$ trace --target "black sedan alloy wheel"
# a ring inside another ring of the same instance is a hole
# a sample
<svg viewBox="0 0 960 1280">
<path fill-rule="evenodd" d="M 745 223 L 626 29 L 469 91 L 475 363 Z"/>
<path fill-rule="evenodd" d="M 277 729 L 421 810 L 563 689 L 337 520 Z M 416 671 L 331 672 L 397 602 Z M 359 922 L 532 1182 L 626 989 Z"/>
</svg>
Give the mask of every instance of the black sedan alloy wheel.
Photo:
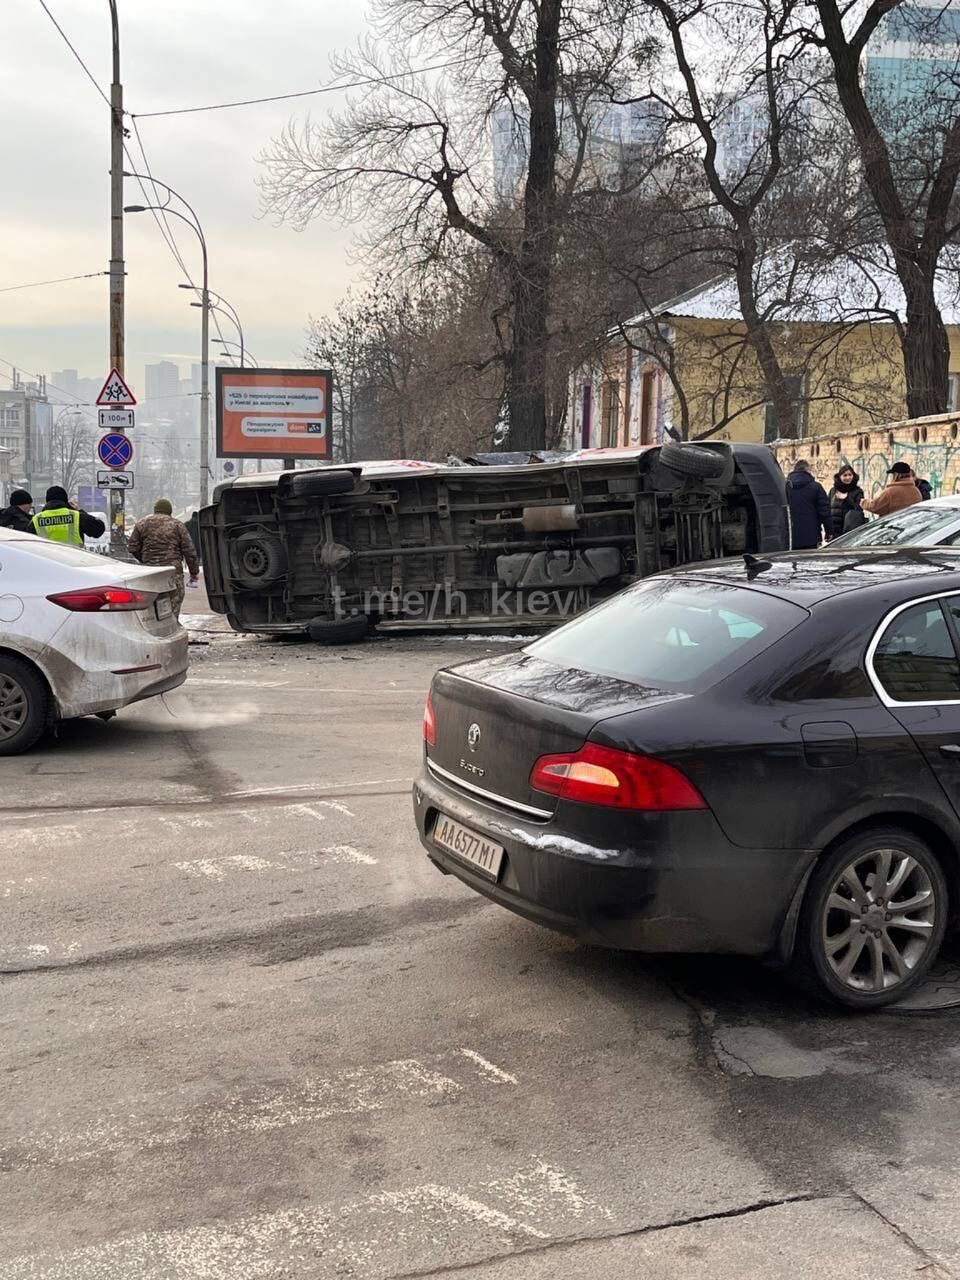
<svg viewBox="0 0 960 1280">
<path fill-rule="evenodd" d="M 939 951 L 947 920 L 948 895 L 943 872 L 935 855 L 923 842 L 906 832 L 887 829 L 860 835 L 837 849 L 815 872 L 808 895 L 800 942 L 800 963 L 812 967 L 820 985 L 835 1000 L 852 1007 L 873 1008 L 901 998 L 922 980 Z"/>
</svg>

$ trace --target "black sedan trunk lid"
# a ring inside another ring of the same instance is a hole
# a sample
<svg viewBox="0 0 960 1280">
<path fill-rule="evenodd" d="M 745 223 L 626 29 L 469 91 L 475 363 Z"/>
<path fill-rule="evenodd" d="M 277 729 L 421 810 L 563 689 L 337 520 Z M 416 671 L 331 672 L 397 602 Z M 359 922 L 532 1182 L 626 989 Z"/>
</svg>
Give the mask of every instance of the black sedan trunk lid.
<svg viewBox="0 0 960 1280">
<path fill-rule="evenodd" d="M 427 748 L 428 766 L 447 781 L 473 793 L 480 792 L 491 802 L 547 818 L 554 812 L 557 798 L 532 789 L 528 782 L 533 765 L 541 755 L 575 752 L 584 742 L 595 725 L 607 717 L 684 697 L 593 673 L 562 668 L 519 652 L 492 659 L 485 659 L 436 675 L 431 694 L 435 725 L 435 745 Z"/>
</svg>

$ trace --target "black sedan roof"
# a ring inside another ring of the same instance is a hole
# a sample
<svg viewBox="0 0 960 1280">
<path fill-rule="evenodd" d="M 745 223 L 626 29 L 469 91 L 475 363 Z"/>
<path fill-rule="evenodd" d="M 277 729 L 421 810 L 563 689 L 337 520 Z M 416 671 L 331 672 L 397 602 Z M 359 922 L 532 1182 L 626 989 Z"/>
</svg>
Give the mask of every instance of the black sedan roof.
<svg viewBox="0 0 960 1280">
<path fill-rule="evenodd" d="M 790 552 L 760 556 L 747 555 L 674 570 L 673 575 L 726 582 L 761 590 L 808 607 L 842 593 L 877 589 L 889 596 L 891 587 L 902 587 L 902 598 L 908 598 L 915 592 L 960 590 L 960 551 L 938 548 L 861 548 L 845 551 Z"/>
</svg>

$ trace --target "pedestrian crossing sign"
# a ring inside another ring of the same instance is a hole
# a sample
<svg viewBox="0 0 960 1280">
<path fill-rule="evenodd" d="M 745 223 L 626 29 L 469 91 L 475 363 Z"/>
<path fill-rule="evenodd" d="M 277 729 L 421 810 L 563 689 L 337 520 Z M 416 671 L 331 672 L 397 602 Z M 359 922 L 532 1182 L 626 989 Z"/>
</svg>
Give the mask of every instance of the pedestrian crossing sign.
<svg viewBox="0 0 960 1280">
<path fill-rule="evenodd" d="M 97 406 L 118 405 L 134 406 L 137 402 L 118 369 L 112 368 L 96 400 Z"/>
</svg>

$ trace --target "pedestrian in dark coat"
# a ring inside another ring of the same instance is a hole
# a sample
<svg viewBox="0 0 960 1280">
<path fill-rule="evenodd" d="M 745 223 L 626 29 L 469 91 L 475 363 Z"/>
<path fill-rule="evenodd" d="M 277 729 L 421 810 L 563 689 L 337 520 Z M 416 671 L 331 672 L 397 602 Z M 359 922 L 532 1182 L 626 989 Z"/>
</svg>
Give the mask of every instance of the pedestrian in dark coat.
<svg viewBox="0 0 960 1280">
<path fill-rule="evenodd" d="M 812 474 L 808 460 L 798 459 L 786 482 L 791 519 L 792 535 L 791 547 L 796 550 L 815 549 L 820 543 L 822 530 L 825 537 L 830 537 L 830 504 L 825 490 Z"/>
<path fill-rule="evenodd" d="M 830 510 L 830 519 L 829 538 L 836 538 L 849 529 L 865 522 L 865 517 L 860 508 L 864 495 L 859 483 L 857 474 L 851 466 L 846 465 L 835 475 L 833 486 L 829 494 Z"/>
<path fill-rule="evenodd" d="M 0 528 L 6 528 L 18 532 L 35 533 L 32 522 L 32 513 L 33 499 L 29 492 L 23 489 L 16 489 L 11 492 L 9 506 L 0 511 Z"/>
</svg>

